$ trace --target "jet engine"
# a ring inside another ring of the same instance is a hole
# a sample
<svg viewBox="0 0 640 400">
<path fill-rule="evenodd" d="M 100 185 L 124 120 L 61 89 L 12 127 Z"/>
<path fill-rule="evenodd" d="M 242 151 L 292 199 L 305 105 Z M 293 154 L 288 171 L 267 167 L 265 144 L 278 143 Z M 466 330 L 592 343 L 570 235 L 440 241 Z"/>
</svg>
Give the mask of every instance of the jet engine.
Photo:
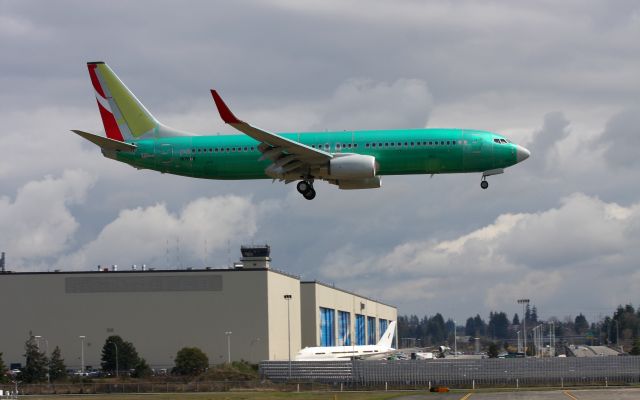
<svg viewBox="0 0 640 400">
<path fill-rule="evenodd" d="M 362 180 L 375 177 L 377 169 L 375 157 L 366 155 L 354 154 L 344 154 L 346 155 L 337 156 L 331 159 L 326 166 L 320 168 L 317 175 L 328 180 Z"/>
<path fill-rule="evenodd" d="M 343 179 L 336 181 L 336 183 L 340 189 L 346 190 L 357 189 L 364 189 L 381 188 L 381 178 L 378 176 L 373 176 L 375 177 L 356 180 L 345 180 Z"/>
</svg>

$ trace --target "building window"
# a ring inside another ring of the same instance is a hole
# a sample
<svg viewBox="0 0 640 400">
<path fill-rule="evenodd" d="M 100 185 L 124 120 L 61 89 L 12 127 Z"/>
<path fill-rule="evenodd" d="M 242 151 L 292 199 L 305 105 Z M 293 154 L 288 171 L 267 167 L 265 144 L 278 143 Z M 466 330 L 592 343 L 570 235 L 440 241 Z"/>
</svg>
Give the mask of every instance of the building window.
<svg viewBox="0 0 640 400">
<path fill-rule="evenodd" d="M 327 308 L 320 307 L 320 345 L 325 347 L 330 346 L 335 346 L 335 310 Z"/>
<path fill-rule="evenodd" d="M 366 345 L 365 336 L 365 316 L 360 314 L 356 314 L 355 319 L 355 335 L 356 345 Z"/>
<path fill-rule="evenodd" d="M 368 340 L 367 344 L 371 345 L 375 345 L 377 343 L 376 326 L 376 321 L 375 317 L 373 317 L 369 316 L 368 318 L 367 316 L 367 332 Z"/>
<path fill-rule="evenodd" d="M 343 311 L 338 311 L 338 341 L 337 339 L 338 346 L 347 346 L 351 345 L 350 328 L 350 313 Z"/>
<path fill-rule="evenodd" d="M 384 319 L 379 319 L 379 332 L 380 338 L 382 337 L 387 329 L 388 325 L 388 320 Z"/>
</svg>

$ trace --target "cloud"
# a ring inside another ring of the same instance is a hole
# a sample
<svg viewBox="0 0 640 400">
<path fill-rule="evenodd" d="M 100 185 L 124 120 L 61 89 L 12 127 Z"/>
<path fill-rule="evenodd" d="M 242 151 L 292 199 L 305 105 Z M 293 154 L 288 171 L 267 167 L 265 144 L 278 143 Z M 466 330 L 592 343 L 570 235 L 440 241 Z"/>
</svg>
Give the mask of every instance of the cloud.
<svg viewBox="0 0 640 400">
<path fill-rule="evenodd" d="M 595 145 L 604 148 L 603 156 L 606 162 L 611 166 L 615 168 L 632 168 L 640 165 L 640 159 L 638 156 L 638 150 L 640 147 L 640 108 L 632 108 L 620 112 L 609 119 L 603 132 L 595 141 Z"/>
<path fill-rule="evenodd" d="M 251 203 L 249 199 L 236 196 L 220 196 L 209 198 L 201 198 L 191 201 L 178 213 L 171 213 L 164 204 L 122 210 L 116 219 L 105 226 L 93 241 L 89 242 L 76 252 L 59 260 L 58 264 L 66 269 L 87 269 L 96 265 L 104 265 L 119 264 L 127 266 L 133 264 L 148 264 L 153 267 L 172 268 L 184 266 L 202 266 L 211 262 L 211 255 L 226 247 L 229 240 L 248 239 L 256 232 L 257 215 L 259 207 Z"/>
<path fill-rule="evenodd" d="M 361 290 L 382 295 L 389 301 L 406 303 L 428 300 L 435 309 L 448 309 L 449 295 L 455 293 L 457 303 L 484 304 L 485 310 L 498 309 L 502 303 L 509 303 L 518 296 L 533 296 L 539 304 L 548 305 L 565 293 L 577 289 L 596 292 L 604 281 L 609 288 L 609 280 L 618 279 L 628 286 L 623 277 L 633 271 L 639 251 L 635 245 L 640 239 L 640 202 L 626 207 L 577 193 L 563 199 L 558 207 L 539 212 L 501 215 L 491 224 L 450 240 L 416 240 L 398 244 L 387 252 L 383 249 L 371 254 L 363 254 L 349 244 L 326 257 L 322 270 L 324 277 L 333 281 L 345 281 Z"/>
<path fill-rule="evenodd" d="M 72 244 L 79 224 L 69 210 L 70 206 L 84 203 L 87 192 L 94 183 L 94 178 L 86 172 L 75 170 L 65 170 L 60 178 L 48 177 L 38 181 L 30 181 L 19 189 L 13 201 L 7 196 L 0 197 L 0 218 L 3 228 L 0 232 L 0 240 L 10 257 L 9 266 L 22 266 L 47 260 L 69 249 Z"/>
<path fill-rule="evenodd" d="M 557 167 L 559 154 L 557 147 L 558 143 L 567 138 L 570 133 L 569 127 L 570 123 L 566 118 L 562 112 L 550 112 L 545 115 L 542 128 L 534 133 L 533 140 L 529 145 L 529 150 L 536 156 L 531 158 L 530 163 L 537 164 L 534 166 L 536 169 L 541 168 L 547 172 L 555 170 Z"/>
</svg>

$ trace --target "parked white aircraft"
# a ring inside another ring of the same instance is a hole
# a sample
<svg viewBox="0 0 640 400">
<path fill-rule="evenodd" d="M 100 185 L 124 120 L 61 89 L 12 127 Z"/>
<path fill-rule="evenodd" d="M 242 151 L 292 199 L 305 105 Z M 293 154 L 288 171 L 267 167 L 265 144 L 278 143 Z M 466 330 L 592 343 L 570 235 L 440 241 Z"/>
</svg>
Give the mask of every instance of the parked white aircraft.
<svg viewBox="0 0 640 400">
<path fill-rule="evenodd" d="M 395 320 L 389 324 L 387 329 L 379 341 L 376 345 L 360 345 L 344 346 L 322 347 L 307 347 L 301 350 L 295 357 L 295 361 L 334 361 L 338 359 L 367 358 L 382 357 L 397 350 L 391 347 L 396 325 Z"/>
</svg>

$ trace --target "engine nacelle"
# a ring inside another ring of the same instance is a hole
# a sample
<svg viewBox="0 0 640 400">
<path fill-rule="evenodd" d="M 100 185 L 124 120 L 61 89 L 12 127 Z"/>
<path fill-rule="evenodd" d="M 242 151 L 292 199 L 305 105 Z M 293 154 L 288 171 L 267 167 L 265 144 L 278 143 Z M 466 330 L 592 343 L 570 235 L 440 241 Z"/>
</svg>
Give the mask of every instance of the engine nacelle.
<svg viewBox="0 0 640 400">
<path fill-rule="evenodd" d="M 356 180 L 345 180 L 343 179 L 336 182 L 339 188 L 343 190 L 364 189 L 381 188 L 381 179 L 379 176 L 375 176 L 371 178 L 360 179 Z"/>
<path fill-rule="evenodd" d="M 375 177 L 377 170 L 375 157 L 366 155 L 354 154 L 347 154 L 349 155 L 337 156 L 329 161 L 326 167 L 320 168 L 318 175 L 323 178 L 334 180 L 360 180 Z"/>
</svg>

